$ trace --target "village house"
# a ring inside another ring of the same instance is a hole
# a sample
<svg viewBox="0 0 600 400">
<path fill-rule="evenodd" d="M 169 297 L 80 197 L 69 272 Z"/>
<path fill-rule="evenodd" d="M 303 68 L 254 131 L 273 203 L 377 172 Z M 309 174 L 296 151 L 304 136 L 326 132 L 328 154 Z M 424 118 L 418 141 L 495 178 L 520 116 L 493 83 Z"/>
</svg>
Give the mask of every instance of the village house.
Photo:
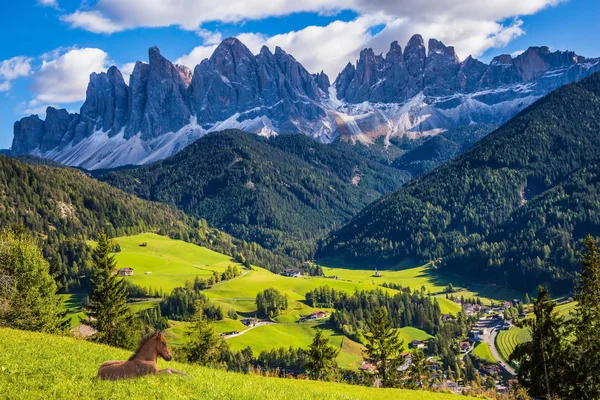
<svg viewBox="0 0 600 400">
<path fill-rule="evenodd" d="M 412 340 L 409 344 L 409 348 L 423 349 L 426 347 L 426 343 L 424 341 L 416 340 Z"/>
<path fill-rule="evenodd" d="M 371 373 L 374 373 L 376 370 L 376 366 L 370 362 L 364 361 L 359 368 L 359 370 L 364 371 Z"/>
<path fill-rule="evenodd" d="M 453 321 L 454 319 L 452 315 L 448 314 L 442 314 L 442 321 L 444 322 Z"/>
<path fill-rule="evenodd" d="M 257 324 L 258 320 L 255 318 L 246 318 L 241 320 L 241 323 L 249 327 L 253 327 Z"/>
<path fill-rule="evenodd" d="M 310 314 L 300 316 L 300 322 L 303 322 L 309 320 L 316 320 L 325 318 L 329 317 L 327 313 L 323 311 L 315 311 Z"/>
<path fill-rule="evenodd" d="M 117 270 L 116 271 L 115 273 L 120 276 L 130 276 L 134 275 L 134 270 L 135 269 L 127 267 L 129 268 L 121 268 Z"/>
<path fill-rule="evenodd" d="M 463 341 L 459 343 L 459 347 L 461 352 L 466 353 L 470 350 L 472 346 L 470 342 L 466 341 Z"/>
<path fill-rule="evenodd" d="M 287 277 L 294 277 L 292 278 L 300 277 L 302 276 L 302 272 L 299 270 L 290 269 L 286 269 L 280 274 Z"/>
</svg>

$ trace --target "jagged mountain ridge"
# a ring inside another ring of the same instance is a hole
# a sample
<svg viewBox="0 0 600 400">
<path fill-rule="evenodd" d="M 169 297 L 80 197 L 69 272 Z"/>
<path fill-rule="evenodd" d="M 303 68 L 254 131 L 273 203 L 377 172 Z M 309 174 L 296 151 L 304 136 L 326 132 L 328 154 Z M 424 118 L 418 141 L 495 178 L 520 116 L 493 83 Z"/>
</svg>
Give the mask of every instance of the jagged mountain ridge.
<svg viewBox="0 0 600 400">
<path fill-rule="evenodd" d="M 387 54 L 376 55 L 372 49 L 363 50 L 355 66 L 349 63 L 331 85 L 326 73 L 311 74 L 293 57 L 277 46 L 273 54 L 265 45 L 256 56 L 236 38 L 225 39 L 208 59 L 203 60 L 193 71 L 186 67 L 171 64 L 155 46 L 149 50 L 149 63 L 137 62 L 127 86 L 119 69 L 113 66 L 106 72 L 91 74 L 85 100 L 79 113 L 72 114 L 49 106 L 45 122 L 35 114 L 14 123 L 13 154 L 34 154 L 69 165 L 90 169 L 107 168 L 130 164 L 145 164 L 174 154 L 208 132 L 236 128 L 266 136 L 287 133 L 302 133 L 327 144 L 339 137 L 354 142 L 371 143 L 375 138 L 401 136 L 417 137 L 438 133 L 454 127 L 483 123 L 500 124 L 554 88 L 582 78 L 600 69 L 600 59 L 587 59 L 572 52 L 550 52 L 547 47 L 533 47 L 515 58 L 508 55 L 497 56 L 488 66 L 470 57 L 460 63 L 453 49 L 434 39 L 430 39 L 427 54 L 422 36 L 414 34 L 403 51 L 397 42 L 393 42 Z"/>
</svg>

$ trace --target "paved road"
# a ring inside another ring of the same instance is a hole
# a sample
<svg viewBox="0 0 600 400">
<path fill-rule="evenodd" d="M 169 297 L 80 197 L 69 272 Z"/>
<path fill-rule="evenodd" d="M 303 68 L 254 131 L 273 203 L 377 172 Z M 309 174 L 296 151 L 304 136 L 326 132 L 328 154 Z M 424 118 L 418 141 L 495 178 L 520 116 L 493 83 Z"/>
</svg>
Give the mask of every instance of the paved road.
<svg viewBox="0 0 600 400">
<path fill-rule="evenodd" d="M 484 341 L 488 343 L 491 352 L 493 356 L 504 369 L 511 375 L 516 376 L 516 373 L 514 369 L 502 359 L 496 347 L 495 340 L 498 333 L 499 327 L 494 327 L 489 335 L 484 336 Z"/>
</svg>

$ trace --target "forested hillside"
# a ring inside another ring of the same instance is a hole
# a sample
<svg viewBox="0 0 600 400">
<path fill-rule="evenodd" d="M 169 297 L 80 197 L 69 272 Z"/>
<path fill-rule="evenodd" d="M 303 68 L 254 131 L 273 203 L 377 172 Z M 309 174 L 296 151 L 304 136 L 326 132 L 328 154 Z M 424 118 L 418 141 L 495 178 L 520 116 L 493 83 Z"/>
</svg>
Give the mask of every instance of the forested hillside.
<svg viewBox="0 0 600 400">
<path fill-rule="evenodd" d="M 279 269 L 293 262 L 264 250 L 255 244 L 242 242 L 224 233 L 209 227 L 206 221 L 200 221 L 166 205 L 140 199 L 98 181 L 75 169 L 43 166 L 31 166 L 14 159 L 0 155 L 0 226 L 21 225 L 38 234 L 43 242 L 45 255 L 62 275 L 65 284 L 78 285 L 84 272 L 82 263 L 87 257 L 86 240 L 95 239 L 99 233 L 105 232 L 111 237 L 135 234 L 149 231 L 196 243 L 226 254 L 247 257 L 250 261 L 272 269 Z"/>
<path fill-rule="evenodd" d="M 564 86 L 538 101 L 460 156 L 430 173 L 414 180 L 396 192 L 385 196 L 369 206 L 344 227 L 330 236 L 320 256 L 344 256 L 347 260 L 374 263 L 393 264 L 407 257 L 414 257 L 422 261 L 444 259 L 440 266 L 450 272 L 468 274 L 471 279 L 497 280 L 517 289 L 532 289 L 533 282 L 552 281 L 562 290 L 568 290 L 575 268 L 575 250 L 584 233 L 600 233 L 595 215 L 600 199 L 596 194 L 595 167 L 600 150 L 600 74 L 596 74 L 580 82 Z M 574 172 L 586 167 L 591 168 L 572 176 Z"/>
<path fill-rule="evenodd" d="M 99 173 L 98 178 L 142 198 L 174 205 L 191 215 L 207 219 L 209 223 L 241 239 L 256 242 L 267 248 L 299 258 L 308 258 L 314 254 L 316 239 L 341 226 L 364 207 L 384 193 L 396 189 L 410 177 L 407 173 L 366 159 L 348 147 L 333 147 L 321 144 L 301 135 L 283 135 L 269 139 L 235 130 L 230 130 L 207 135 L 170 158 L 143 167 Z"/>
<path fill-rule="evenodd" d="M 393 162 L 392 166 L 406 171 L 415 177 L 433 169 L 457 156 L 467 150 L 468 148 L 494 130 L 495 126 L 487 124 L 478 124 L 480 125 L 465 126 L 454 128 L 425 140 L 422 144 L 399 157 Z"/>
</svg>

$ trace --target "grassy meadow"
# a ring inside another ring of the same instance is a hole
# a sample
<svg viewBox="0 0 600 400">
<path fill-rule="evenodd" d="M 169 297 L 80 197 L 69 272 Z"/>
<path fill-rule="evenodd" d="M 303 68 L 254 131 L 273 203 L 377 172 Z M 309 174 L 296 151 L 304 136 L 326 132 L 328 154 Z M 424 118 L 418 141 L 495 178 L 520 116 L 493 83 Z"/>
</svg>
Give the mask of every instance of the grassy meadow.
<svg viewBox="0 0 600 400">
<path fill-rule="evenodd" d="M 103 362 L 112 359 L 127 359 L 131 353 L 123 350 L 71 338 L 0 328 L 0 397 L 7 400 L 68 399 L 153 399 L 295 399 L 380 399 L 435 400 L 454 399 L 457 395 L 396 389 L 379 389 L 325 382 L 271 378 L 227 372 L 194 365 L 159 361 L 159 368 L 173 368 L 188 373 L 192 378 L 172 375 L 149 376 L 137 379 L 113 382 L 109 381 L 100 381 L 95 378 L 98 366 Z"/>
<path fill-rule="evenodd" d="M 126 237 L 120 237 L 113 240 L 121 246 L 121 252 L 114 254 L 120 268 L 132 267 L 135 275 L 124 278 L 137 285 L 170 292 L 173 288 L 183 285 L 186 280 L 193 280 L 197 276 L 204 278 L 210 277 L 214 271 L 223 272 L 230 265 L 237 265 L 241 268 L 240 264 L 236 263 L 228 256 L 210 250 L 203 247 L 151 233 L 147 233 Z M 139 246 L 144 242 L 147 246 Z"/>
<path fill-rule="evenodd" d="M 485 361 L 492 363 L 496 363 L 496 359 L 493 356 L 490 350 L 489 344 L 487 343 L 481 342 L 477 344 L 477 346 L 473 349 L 472 354 L 475 356 Z"/>
<path fill-rule="evenodd" d="M 327 262 L 323 268 L 326 277 L 309 277 L 291 278 L 282 276 L 256 266 L 252 271 L 245 270 L 243 275 L 234 279 L 218 283 L 203 293 L 215 304 L 221 306 L 224 312 L 233 309 L 242 317 L 254 316 L 256 311 L 255 300 L 257 294 L 270 287 L 274 287 L 289 297 L 289 308 L 274 319 L 275 324 L 257 327 L 239 336 L 227 340 L 233 350 L 241 350 L 249 345 L 257 355 L 260 351 L 280 347 L 308 347 L 317 329 L 323 329 L 333 345 L 341 349 L 338 359 L 340 366 L 353 368 L 360 364 L 362 357 L 361 345 L 339 335 L 325 323 L 297 323 L 301 316 L 315 310 L 304 303 L 306 293 L 321 286 L 326 286 L 349 293 L 359 290 L 371 290 L 380 288 L 393 294 L 396 290 L 381 288 L 383 283 L 395 283 L 418 291 L 423 287 L 439 302 L 442 313 L 457 314 L 461 306 L 446 298 L 443 292 L 450 282 L 427 265 L 418 267 L 409 261 L 392 269 L 379 270 L 381 276 L 376 277 L 374 269 Z M 222 272 L 230 265 L 242 266 L 232 261 L 230 257 L 199 246 L 150 233 L 113 239 L 119 244 L 121 251 L 115 255 L 119 268 L 130 267 L 135 271 L 133 276 L 122 278 L 138 285 L 167 292 L 198 276 L 202 278 L 209 277 L 214 271 Z M 495 300 L 518 297 L 518 294 L 494 286 L 476 285 L 461 285 L 462 282 L 452 280 L 454 287 L 462 289 L 455 295 L 469 297 L 480 296 L 485 304 Z M 426 340 L 432 336 L 410 326 L 399 330 L 406 349 L 411 340 Z M 171 321 L 172 326 L 166 333 L 174 344 L 181 344 L 185 339 L 185 329 L 188 323 Z M 216 332 L 242 331 L 247 328 L 238 321 L 227 319 L 215 323 Z M 130 305 L 135 311 L 154 306 L 156 302 L 146 301 Z M 73 323 L 78 322 L 78 308 L 72 306 Z"/>
<path fill-rule="evenodd" d="M 528 329 L 514 327 L 509 330 L 500 331 L 496 337 L 496 346 L 501 357 L 506 361 L 508 361 L 511 354 L 514 350 L 517 344 L 526 342 L 531 340 L 531 335 Z"/>
</svg>

